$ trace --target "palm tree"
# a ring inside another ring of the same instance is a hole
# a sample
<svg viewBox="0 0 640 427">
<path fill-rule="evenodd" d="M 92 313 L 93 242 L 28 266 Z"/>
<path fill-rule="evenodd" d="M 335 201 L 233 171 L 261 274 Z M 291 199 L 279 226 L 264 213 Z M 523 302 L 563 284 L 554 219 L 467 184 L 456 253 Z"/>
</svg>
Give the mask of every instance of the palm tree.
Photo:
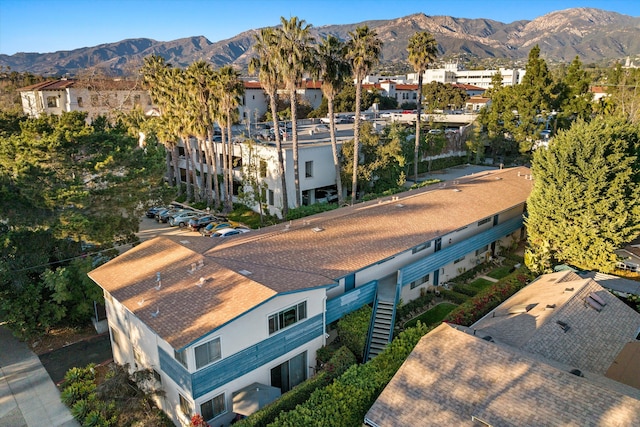
<svg viewBox="0 0 640 427">
<path fill-rule="evenodd" d="M 418 88 L 417 113 L 414 153 L 414 182 L 418 183 L 418 162 L 420 138 L 421 122 L 422 93 L 423 75 L 429 64 L 433 62 L 437 55 L 437 43 L 432 35 L 426 31 L 421 32 L 416 32 L 409 40 L 407 49 L 409 54 L 408 60 L 413 66 L 415 71 L 418 75 Z"/>
<path fill-rule="evenodd" d="M 357 27 L 354 32 L 349 32 L 350 39 L 347 43 L 347 58 L 350 62 L 353 75 L 356 85 L 356 98 L 354 132 L 354 155 L 352 185 L 352 205 L 356 199 L 359 154 L 359 143 L 361 103 L 362 81 L 366 76 L 379 62 L 382 49 L 382 42 L 378 37 L 376 32 L 369 29 L 367 25 Z"/>
<path fill-rule="evenodd" d="M 318 70 L 317 75 L 322 82 L 321 86 L 323 94 L 327 100 L 328 110 L 328 117 L 334 118 L 334 100 L 343 87 L 347 76 L 351 74 L 350 64 L 346 59 L 346 44 L 342 42 L 332 35 L 328 35 L 317 48 L 317 54 L 318 66 L 314 68 Z M 333 118 L 330 122 L 330 134 L 336 178 L 336 184 L 338 192 L 338 204 L 342 206 L 343 200 L 341 173 L 341 167 L 337 149 L 335 122 Z"/>
<path fill-rule="evenodd" d="M 225 162 L 227 166 L 225 169 L 226 184 L 225 193 L 225 209 L 230 212 L 233 208 L 232 204 L 233 184 L 233 155 L 232 132 L 231 128 L 232 124 L 237 117 L 234 116 L 240 103 L 240 99 L 244 93 L 244 85 L 240 78 L 240 74 L 236 71 L 231 66 L 227 65 L 218 70 L 217 77 L 217 93 L 222 115 L 224 115 L 224 122 L 226 125 L 227 136 L 226 140 L 228 148 L 226 154 L 228 157 Z M 223 137 L 223 156 L 224 154 L 224 128 L 221 126 Z"/>
<path fill-rule="evenodd" d="M 277 66 L 284 80 L 286 89 L 289 93 L 292 124 L 292 133 L 295 194 L 295 206 L 299 207 L 301 203 L 301 198 L 299 176 L 298 153 L 297 116 L 297 88 L 311 59 L 311 47 L 314 39 L 310 34 L 311 24 L 307 25 L 305 21 L 294 17 L 287 20 L 281 16 L 281 26 L 275 30 L 279 39 L 279 55 L 276 56 Z"/>
<path fill-rule="evenodd" d="M 258 55 L 251 60 L 249 66 L 249 70 L 253 75 L 257 70 L 260 83 L 269 98 L 274 130 L 278 130 L 277 105 L 277 90 L 280 83 L 280 76 L 276 67 L 278 62 L 273 58 L 276 58 L 278 50 L 278 40 L 277 35 L 273 28 L 263 28 L 259 34 L 256 34 L 256 41 L 254 45 L 254 50 Z M 288 214 L 288 199 L 285 172 L 280 133 L 276 131 L 274 131 L 278 158 L 278 171 L 281 180 L 282 194 L 282 215 L 285 219 Z"/>
</svg>

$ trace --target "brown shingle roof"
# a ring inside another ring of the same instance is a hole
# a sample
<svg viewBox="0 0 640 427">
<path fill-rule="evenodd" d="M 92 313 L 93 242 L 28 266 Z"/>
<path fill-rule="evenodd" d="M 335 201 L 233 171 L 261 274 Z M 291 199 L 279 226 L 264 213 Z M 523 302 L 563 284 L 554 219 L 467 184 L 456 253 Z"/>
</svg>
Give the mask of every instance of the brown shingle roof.
<svg viewBox="0 0 640 427">
<path fill-rule="evenodd" d="M 493 426 L 587 426 L 625 426 L 640 425 L 640 393 L 623 394 L 528 357 L 520 353 L 457 330 L 444 323 L 421 339 L 421 340 L 365 416 L 375 426 L 472 426 L 483 425 L 471 420 L 475 417 Z"/>
<path fill-rule="evenodd" d="M 179 237 L 164 237 L 145 242 L 90 273 L 90 277 L 149 325 L 174 347 L 184 345 L 199 333 L 214 329 L 275 294 L 332 285 L 340 278 L 442 235 L 522 203 L 527 199 L 533 182 L 523 177 L 530 172 L 525 167 L 487 172 L 461 179 L 457 185 L 433 186 L 400 194 L 395 201 L 390 197 L 328 212 L 225 239 L 192 238 L 188 244 L 182 243 Z M 190 263 L 204 260 L 206 268 L 202 270 L 216 279 L 220 274 L 230 279 L 222 283 L 214 279 L 201 289 L 193 285 L 194 279 L 186 274 Z M 157 271 L 162 273 L 163 292 L 152 291 Z M 155 311 L 159 304 L 162 315 L 151 318 L 148 313 Z M 203 288 L 211 292 L 207 298 L 200 298 Z M 215 306 L 215 316 L 205 316 Z M 197 316 L 184 316 L 185 309 Z M 251 272 L 249 276 L 238 274 L 243 270 Z M 144 298 L 143 310 L 137 303 Z"/>
</svg>

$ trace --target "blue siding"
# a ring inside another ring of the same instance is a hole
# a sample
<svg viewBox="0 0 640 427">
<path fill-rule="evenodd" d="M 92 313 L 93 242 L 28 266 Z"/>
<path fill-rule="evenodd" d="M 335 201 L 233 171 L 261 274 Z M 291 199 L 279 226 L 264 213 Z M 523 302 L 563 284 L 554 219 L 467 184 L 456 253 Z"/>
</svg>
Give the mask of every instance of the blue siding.
<svg viewBox="0 0 640 427">
<path fill-rule="evenodd" d="M 326 323 L 327 325 L 339 319 L 345 315 L 365 305 L 373 302 L 377 286 L 377 281 L 373 281 L 354 289 L 326 302 Z"/>
<path fill-rule="evenodd" d="M 215 389 L 260 367 L 324 334 L 323 316 L 321 314 L 297 324 L 258 343 L 241 351 L 223 359 L 216 363 L 198 371 L 192 375 L 193 388 L 192 393 L 194 400 Z"/>
<path fill-rule="evenodd" d="M 523 218 L 519 216 L 506 221 L 488 230 L 471 237 L 459 243 L 454 244 L 445 248 L 401 269 L 401 281 L 403 286 L 452 262 L 457 259 L 497 240 L 517 230 L 523 226 Z"/>
<path fill-rule="evenodd" d="M 192 389 L 191 376 L 189 372 L 171 355 L 170 355 L 160 347 L 158 347 L 160 366 L 161 370 L 171 378 L 175 382 L 187 392 L 190 393 Z"/>
</svg>

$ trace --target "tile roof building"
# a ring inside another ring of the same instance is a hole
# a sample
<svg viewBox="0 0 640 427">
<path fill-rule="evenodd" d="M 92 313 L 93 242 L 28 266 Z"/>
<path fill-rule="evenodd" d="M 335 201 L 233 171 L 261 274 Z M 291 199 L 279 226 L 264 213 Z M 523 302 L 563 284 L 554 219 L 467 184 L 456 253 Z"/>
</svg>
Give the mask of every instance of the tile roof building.
<svg viewBox="0 0 640 427">
<path fill-rule="evenodd" d="M 365 422 L 371 426 L 461 425 L 522 426 L 556 425 L 629 426 L 640 425 L 640 371 L 639 352 L 640 315 L 608 292 L 592 279 L 584 279 L 570 270 L 541 276 L 468 329 L 444 324 L 424 336 L 366 415 Z"/>
<path fill-rule="evenodd" d="M 493 255 L 523 236 L 523 206 L 533 185 L 528 168 L 514 168 L 476 174 L 455 181 L 331 211 L 225 239 L 186 238 L 179 236 L 160 237 L 144 242 L 88 274 L 104 290 L 115 361 L 155 369 L 167 396 L 159 403 L 178 425 L 196 411 L 217 424 L 228 424 L 246 405 L 238 401 L 238 391 L 255 382 L 286 391 L 308 377 L 318 348 L 325 344 L 326 326 L 365 304 L 395 303 L 414 299 L 427 287 L 440 284 Z M 391 340 L 392 323 L 385 341 Z"/>
</svg>

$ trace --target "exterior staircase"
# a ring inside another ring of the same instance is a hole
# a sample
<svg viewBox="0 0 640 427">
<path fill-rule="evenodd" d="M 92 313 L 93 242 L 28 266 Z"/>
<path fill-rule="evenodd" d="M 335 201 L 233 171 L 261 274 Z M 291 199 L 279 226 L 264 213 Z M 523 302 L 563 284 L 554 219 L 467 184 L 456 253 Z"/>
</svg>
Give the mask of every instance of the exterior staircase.
<svg viewBox="0 0 640 427">
<path fill-rule="evenodd" d="M 392 338 L 393 327 L 395 312 L 395 303 L 392 301 L 385 301 L 377 299 L 375 304 L 370 327 L 365 358 L 367 361 L 380 354 Z"/>
</svg>

